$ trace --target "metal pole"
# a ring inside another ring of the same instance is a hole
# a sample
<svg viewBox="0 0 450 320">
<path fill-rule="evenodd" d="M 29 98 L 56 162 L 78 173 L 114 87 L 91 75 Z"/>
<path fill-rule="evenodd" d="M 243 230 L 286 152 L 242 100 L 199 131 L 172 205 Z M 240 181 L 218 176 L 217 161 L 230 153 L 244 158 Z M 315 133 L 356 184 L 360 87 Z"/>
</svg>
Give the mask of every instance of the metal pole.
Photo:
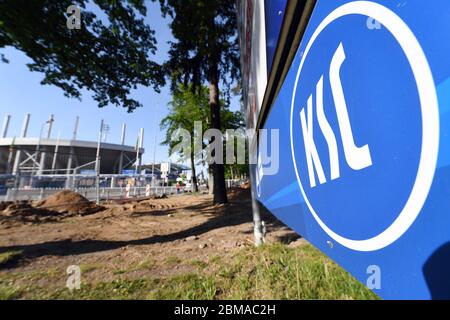
<svg viewBox="0 0 450 320">
<path fill-rule="evenodd" d="M 54 116 L 55 115 L 51 114 L 49 120 L 47 122 L 48 124 L 47 139 L 50 139 L 51 138 L 51 134 L 53 123 L 55 120 L 54 121 Z"/>
<path fill-rule="evenodd" d="M 260 208 L 259 204 L 257 200 L 257 190 L 255 190 L 257 187 L 258 175 L 257 174 L 258 166 L 261 160 L 258 156 L 257 148 L 258 146 L 258 138 L 257 136 L 253 137 L 249 136 L 247 138 L 247 144 L 249 147 L 249 171 L 250 175 L 251 195 L 253 217 L 254 227 L 254 240 L 256 246 L 262 246 L 265 242 L 265 227 L 264 223 L 261 218 L 260 212 Z"/>
<path fill-rule="evenodd" d="M 140 178 L 142 163 L 142 155 L 141 150 L 143 150 L 144 134 L 144 128 L 141 128 L 139 138 L 139 142 L 137 150 L 138 162 L 137 168 L 138 180 L 139 188 L 141 185 L 141 176 Z M 140 197 L 140 188 L 138 193 Z"/>
<path fill-rule="evenodd" d="M 9 149 L 9 153 L 8 158 L 6 174 L 10 174 L 12 161 L 14 150 L 14 145 L 16 137 L 14 136 Z"/>
<path fill-rule="evenodd" d="M 124 145 L 125 143 L 126 133 L 127 125 L 124 123 L 123 122 L 122 128 L 121 141 L 121 145 Z"/>
<path fill-rule="evenodd" d="M 154 173 L 156 157 L 156 152 L 157 134 L 157 119 L 156 121 L 157 110 L 155 110 L 155 123 L 154 142 L 153 158 L 152 169 L 152 186 L 155 186 L 154 179 Z M 158 105 L 157 106 L 158 108 Z"/>
<path fill-rule="evenodd" d="M 140 140 L 140 136 L 138 136 L 138 140 L 136 144 L 136 163 L 135 161 L 136 175 L 137 175 L 139 171 L 139 152 Z"/>
<path fill-rule="evenodd" d="M 119 160 L 119 165 L 118 174 L 122 174 L 123 166 L 123 160 L 124 154 L 123 149 L 120 153 Z M 122 146 L 126 145 L 125 144 L 126 133 L 126 129 L 127 127 L 125 123 L 122 126 L 121 143 Z"/>
<path fill-rule="evenodd" d="M 103 132 L 102 137 L 102 141 L 106 143 L 107 139 L 107 134 L 109 133 L 110 129 L 109 125 L 105 124 L 104 125 L 103 129 L 102 134 Z"/>
<path fill-rule="evenodd" d="M 100 151 L 102 135 L 104 123 L 104 121 L 102 118 L 101 122 L 97 148 L 96 159 L 95 167 L 96 175 L 96 202 L 98 206 L 100 203 L 100 192 L 99 188 L 100 180 Z"/>
<path fill-rule="evenodd" d="M 264 224 L 261 218 L 259 205 L 256 199 L 255 191 L 252 185 L 251 190 L 252 209 L 253 213 L 254 229 L 254 234 L 255 244 L 256 246 L 260 246 L 264 244 L 265 240 L 264 239 Z M 255 181 L 255 176 L 254 171 L 250 166 L 250 173 L 251 181 Z"/>
<path fill-rule="evenodd" d="M 77 138 L 77 134 L 79 123 L 79 116 L 77 116 L 75 122 L 75 124 L 73 134 L 72 140 L 76 140 Z"/>
<path fill-rule="evenodd" d="M 28 112 L 25 116 L 25 117 L 22 128 L 21 137 L 24 138 L 26 137 L 28 129 L 30 119 L 30 115 Z"/>
<path fill-rule="evenodd" d="M 74 149 L 71 143 L 69 154 L 69 160 L 68 158 L 66 173 L 67 177 L 66 188 L 71 190 L 72 186 L 71 175 L 73 159 L 74 155 Z M 79 116 L 77 116 L 75 120 L 75 123 L 72 138 L 72 142 L 76 140 L 77 138 L 77 134 L 79 123 Z M 73 179 L 75 179 L 75 177 L 74 177 L 76 173 L 77 172 L 73 171 Z M 75 184 L 75 181 L 73 181 L 73 184 Z"/>
<path fill-rule="evenodd" d="M 36 171 L 36 163 L 37 163 L 39 159 L 39 155 L 41 140 L 44 127 L 47 122 L 41 125 L 40 133 L 36 147 L 35 154 L 35 158 L 33 162 L 31 179 L 30 183 L 32 188 L 33 177 L 37 174 Z M 41 163 L 38 168 L 38 174 L 41 169 L 41 167 L 42 163 Z"/>
<path fill-rule="evenodd" d="M 57 153 L 58 155 L 60 140 L 60 130 L 58 133 L 57 142 L 56 140 L 55 150 L 53 158 L 51 170 L 52 174 L 53 174 L 56 167 Z"/>
<path fill-rule="evenodd" d="M 139 149 L 140 149 L 139 151 L 143 150 L 144 146 L 144 128 L 141 128 L 140 135 L 140 140 Z M 140 157 L 139 158 L 139 167 L 141 167 L 142 163 L 142 156 L 143 154 L 139 152 Z"/>
<path fill-rule="evenodd" d="M 24 138 L 26 137 L 30 120 L 30 115 L 28 112 L 25 116 L 23 124 L 21 133 L 21 137 Z M 13 170 L 13 174 L 18 174 L 21 160 L 21 150 L 17 150 L 14 165 Z"/>
<path fill-rule="evenodd" d="M 11 117 L 12 116 L 8 114 L 7 116 L 6 114 L 4 121 L 2 129 L 2 136 L 0 137 L 5 138 L 7 137 L 7 135 L 9 126 Z"/>
<path fill-rule="evenodd" d="M 44 151 L 42 152 L 41 153 L 40 164 L 38 174 L 41 175 L 45 169 L 46 152 Z M 46 139 L 50 139 L 51 135 L 52 128 L 54 120 L 54 116 L 55 115 L 51 114 L 49 120 L 45 123 L 48 124 L 47 135 Z"/>
<path fill-rule="evenodd" d="M 137 151 L 137 172 L 136 172 L 139 176 L 142 163 L 142 155 L 141 151 L 143 148 L 144 132 L 144 128 L 141 128 L 139 137 L 139 141 Z"/>
</svg>

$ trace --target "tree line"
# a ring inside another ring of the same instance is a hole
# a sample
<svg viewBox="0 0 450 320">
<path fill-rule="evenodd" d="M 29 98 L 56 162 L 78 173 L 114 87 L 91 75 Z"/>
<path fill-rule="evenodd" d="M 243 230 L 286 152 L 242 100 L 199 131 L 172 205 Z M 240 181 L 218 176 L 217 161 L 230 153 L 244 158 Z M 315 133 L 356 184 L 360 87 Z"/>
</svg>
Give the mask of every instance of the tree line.
<svg viewBox="0 0 450 320">
<path fill-rule="evenodd" d="M 236 2 L 228 0 L 151 0 L 159 3 L 163 16 L 169 18 L 171 31 L 176 41 L 170 43 L 169 58 L 160 65 L 153 60 L 157 50 L 155 32 L 144 20 L 148 10 L 143 0 L 0 0 L 0 48 L 11 46 L 25 53 L 33 61 L 27 65 L 30 71 L 41 72 L 44 76 L 41 84 L 58 86 L 67 97 L 81 99 L 81 90 L 86 89 L 92 94 L 99 107 L 113 105 L 126 108 L 130 112 L 143 105 L 129 96 L 139 86 L 151 87 L 158 92 L 164 85 L 170 85 L 173 95 L 169 117 L 163 120 L 162 126 L 170 130 L 176 121 L 182 120 L 187 129 L 190 125 L 178 117 L 183 110 L 193 114 L 207 124 L 209 128 L 223 130 L 225 125 L 237 125 L 230 115 L 228 104 L 232 85 L 239 81 L 239 50 L 237 28 Z M 214 203 L 227 203 L 225 183 L 226 165 L 215 163 L 210 166 L 213 183 Z M 81 27 L 78 31 L 67 28 L 67 7 L 75 5 L 82 9 Z M 195 101 L 198 110 L 189 110 L 179 105 L 184 97 L 188 105 Z M 103 18 L 89 10 L 94 3 L 101 11 Z M 195 174 L 195 155 L 190 160 Z M 2 62 L 8 62 L 8 57 L 0 55 Z"/>
</svg>

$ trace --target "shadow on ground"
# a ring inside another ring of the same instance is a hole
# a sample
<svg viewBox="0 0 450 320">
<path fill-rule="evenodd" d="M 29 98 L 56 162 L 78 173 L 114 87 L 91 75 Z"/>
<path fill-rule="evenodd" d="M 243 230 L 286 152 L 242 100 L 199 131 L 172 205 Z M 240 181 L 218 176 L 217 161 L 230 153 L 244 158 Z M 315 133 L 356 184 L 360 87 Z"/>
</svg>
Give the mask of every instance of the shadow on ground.
<svg viewBox="0 0 450 320">
<path fill-rule="evenodd" d="M 184 209 L 194 211 L 206 216 L 210 217 L 206 222 L 174 233 L 162 235 L 157 235 L 146 238 L 124 241 L 92 240 L 72 241 L 71 239 L 55 241 L 51 241 L 37 244 L 0 247 L 0 253 L 22 250 L 21 258 L 12 260 L 7 263 L 0 266 L 0 269 L 10 269 L 15 267 L 20 263 L 24 264 L 36 258 L 49 255 L 52 256 L 63 256 L 76 255 L 99 252 L 117 249 L 122 247 L 154 244 L 171 242 L 184 239 L 191 236 L 198 236 L 213 230 L 252 222 L 251 201 L 240 201 L 238 203 L 232 200 L 229 204 L 217 206 L 213 206 L 209 203 L 204 203 L 197 205 L 187 207 Z M 262 210 L 262 217 L 268 226 L 268 230 L 275 230 L 285 226 L 266 210 Z M 152 212 L 132 214 L 136 216 L 155 215 L 161 215 L 163 212 L 153 211 Z M 173 210 L 164 210 L 167 216 L 168 212 Z M 288 239 L 280 239 L 280 241 L 288 241 Z M 288 236 L 290 241 L 293 236 Z M 254 232 L 250 229 L 249 233 Z"/>
</svg>

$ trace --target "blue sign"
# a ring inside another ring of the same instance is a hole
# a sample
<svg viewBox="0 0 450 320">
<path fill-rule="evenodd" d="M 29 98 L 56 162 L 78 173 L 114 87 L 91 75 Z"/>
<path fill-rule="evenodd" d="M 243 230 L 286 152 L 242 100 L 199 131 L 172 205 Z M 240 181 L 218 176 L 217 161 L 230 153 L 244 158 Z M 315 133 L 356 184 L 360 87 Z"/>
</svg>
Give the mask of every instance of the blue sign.
<svg viewBox="0 0 450 320">
<path fill-rule="evenodd" d="M 136 174 L 136 170 L 129 169 L 127 170 L 122 170 L 122 174 L 127 175 L 134 175 Z"/>
<path fill-rule="evenodd" d="M 257 190 L 260 201 L 280 219 L 345 268 L 383 298 L 415 299 L 450 298 L 450 53 L 450 43 L 444 30 L 450 30 L 450 2 L 445 0 L 434 1 L 432 6 L 421 0 L 398 2 L 375 1 L 319 0 L 315 8 L 294 61 L 265 124 L 264 129 L 278 129 L 280 138 L 280 171 L 275 174 L 265 174 L 259 165 Z"/>
<path fill-rule="evenodd" d="M 80 173 L 82 175 L 96 175 L 96 171 L 94 170 L 81 170 Z"/>
</svg>

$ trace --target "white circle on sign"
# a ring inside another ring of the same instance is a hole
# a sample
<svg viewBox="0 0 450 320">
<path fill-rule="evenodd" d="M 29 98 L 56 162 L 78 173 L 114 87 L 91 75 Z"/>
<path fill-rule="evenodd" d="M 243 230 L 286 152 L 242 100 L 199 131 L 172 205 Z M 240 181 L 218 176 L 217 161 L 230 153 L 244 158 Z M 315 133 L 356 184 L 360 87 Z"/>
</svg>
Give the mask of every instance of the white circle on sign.
<svg viewBox="0 0 450 320">
<path fill-rule="evenodd" d="M 411 226 L 420 212 L 426 200 L 433 181 L 439 149 L 439 117 L 438 102 L 432 73 L 425 55 L 421 46 L 413 33 L 405 22 L 391 10 L 379 4 L 368 1 L 355 1 L 340 6 L 328 15 L 319 25 L 311 37 L 303 53 L 296 77 L 291 104 L 290 127 L 290 134 L 292 158 L 299 186 L 305 201 L 314 218 L 323 230 L 334 240 L 347 248 L 358 251 L 373 251 L 381 249 L 391 244 L 400 238 Z M 339 18 L 352 14 L 361 15 L 373 18 L 386 27 L 396 40 L 404 52 L 411 67 L 417 85 L 422 115 L 422 143 L 420 160 L 416 177 L 412 190 L 405 205 L 393 223 L 381 233 L 371 238 L 363 240 L 354 240 L 343 237 L 332 230 L 321 220 L 308 199 L 299 176 L 295 156 L 293 138 L 293 113 L 297 86 L 304 63 L 312 46 L 319 35 L 328 25 Z"/>
</svg>

